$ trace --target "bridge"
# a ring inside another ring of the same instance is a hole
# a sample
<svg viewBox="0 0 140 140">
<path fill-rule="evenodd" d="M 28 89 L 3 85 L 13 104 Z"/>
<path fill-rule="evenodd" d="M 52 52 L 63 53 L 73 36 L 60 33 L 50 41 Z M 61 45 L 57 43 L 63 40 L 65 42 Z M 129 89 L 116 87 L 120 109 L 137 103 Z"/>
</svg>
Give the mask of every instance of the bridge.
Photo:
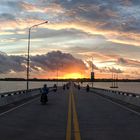
<svg viewBox="0 0 140 140">
<path fill-rule="evenodd" d="M 39 89 L 30 90 L 30 92 L 23 91 L 19 91 L 10 93 L 1 94 L 1 98 L 0 100 L 3 104 L 3 106 L 1 102 L 0 113 L 0 139 L 3 140 L 140 140 L 140 108 L 137 103 L 133 105 L 134 100 L 139 100 L 139 96 L 133 94 L 120 92 L 116 93 L 102 89 L 91 89 L 88 93 L 83 87 L 79 90 L 72 85 L 71 85 L 70 89 L 63 90 L 62 87 L 59 87 L 57 92 L 53 92 L 53 89 L 48 95 L 48 101 L 47 105 L 41 105 L 40 100 L 40 96 Z M 133 98 L 131 103 L 125 102 L 124 97 L 128 99 L 126 101 L 132 100 L 127 98 Z M 121 101 L 119 96 L 123 99 Z"/>
</svg>

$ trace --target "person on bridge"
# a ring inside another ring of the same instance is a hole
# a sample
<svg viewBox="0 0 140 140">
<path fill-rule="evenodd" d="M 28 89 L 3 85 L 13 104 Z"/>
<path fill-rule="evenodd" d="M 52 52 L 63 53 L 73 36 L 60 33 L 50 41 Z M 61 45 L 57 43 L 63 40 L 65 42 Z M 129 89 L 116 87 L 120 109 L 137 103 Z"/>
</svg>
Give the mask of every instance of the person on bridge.
<svg viewBox="0 0 140 140">
<path fill-rule="evenodd" d="M 57 90 L 57 85 L 55 83 L 53 87 L 54 88 L 54 92 L 58 91 Z"/>
<path fill-rule="evenodd" d="M 65 90 L 65 83 L 63 86 L 63 90 Z"/>
<path fill-rule="evenodd" d="M 68 90 L 69 88 L 69 84 L 67 82 L 66 87 Z"/>
<path fill-rule="evenodd" d="M 88 93 L 90 88 L 88 84 L 87 83 L 86 90 Z"/>
<path fill-rule="evenodd" d="M 41 102 L 43 105 L 47 103 L 45 102 L 48 102 L 48 99 L 47 94 L 49 93 L 49 89 L 45 83 L 42 89 L 41 90 L 41 94 L 42 92 L 41 97 Z"/>
<path fill-rule="evenodd" d="M 80 90 L 80 85 L 78 83 L 78 90 Z"/>
</svg>

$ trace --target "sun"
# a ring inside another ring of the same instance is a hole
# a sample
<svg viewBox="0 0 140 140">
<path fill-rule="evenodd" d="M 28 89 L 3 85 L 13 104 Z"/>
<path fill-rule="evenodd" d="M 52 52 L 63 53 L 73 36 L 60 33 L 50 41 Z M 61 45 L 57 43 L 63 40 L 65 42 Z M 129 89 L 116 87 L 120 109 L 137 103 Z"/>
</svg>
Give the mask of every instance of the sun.
<svg viewBox="0 0 140 140">
<path fill-rule="evenodd" d="M 74 79 L 83 78 L 83 76 L 79 73 L 68 73 L 70 74 L 65 74 L 64 77 L 66 79 Z"/>
</svg>

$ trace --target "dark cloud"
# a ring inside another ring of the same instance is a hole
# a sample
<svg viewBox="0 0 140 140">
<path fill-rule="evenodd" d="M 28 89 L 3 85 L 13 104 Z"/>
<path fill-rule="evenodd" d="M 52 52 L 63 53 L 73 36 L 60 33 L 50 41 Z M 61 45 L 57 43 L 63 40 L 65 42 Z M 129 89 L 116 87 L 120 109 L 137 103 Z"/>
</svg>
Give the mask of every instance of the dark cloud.
<svg viewBox="0 0 140 140">
<path fill-rule="evenodd" d="M 128 64 L 127 60 L 123 58 L 118 58 L 118 63 L 121 64 Z"/>
<path fill-rule="evenodd" d="M 9 8 L 9 10 L 16 11 L 14 12 L 19 12 L 23 10 L 24 10 L 23 4 L 27 4 L 28 3 L 24 1 L 14 0 L 1 0 L 0 3 L 2 5 L 4 5 L 2 6 L 6 8 L 4 9 Z M 8 11 L 7 10 L 7 12 L 8 12 Z"/>
<path fill-rule="evenodd" d="M 56 3 L 58 3 L 63 6 L 66 10 L 66 12 L 69 16 L 70 18 L 74 19 L 81 19 L 88 22 L 88 21 L 93 22 L 97 22 L 99 23 L 97 27 L 97 28 L 101 29 L 110 30 L 116 30 L 128 32 L 130 31 L 133 32 L 139 32 L 140 30 L 139 24 L 137 23 L 140 23 L 139 8 L 140 1 L 136 0 L 85 0 L 87 1 L 81 0 L 75 0 L 69 1 L 71 2 L 61 0 L 57 0 Z"/>
<path fill-rule="evenodd" d="M 83 61 L 72 56 L 71 54 L 67 53 L 63 53 L 60 51 L 54 51 L 50 52 L 48 54 L 42 55 L 31 56 L 30 69 L 32 71 L 40 71 L 40 69 L 44 70 L 45 71 L 54 71 L 59 70 L 69 72 L 83 71 L 87 69 Z M 0 53 L 0 73 L 8 73 L 12 71 L 17 72 L 27 71 L 26 70 L 26 58 L 23 56 L 9 56 L 3 53 Z"/>
<path fill-rule="evenodd" d="M 32 15 L 29 11 L 28 13 L 28 10 L 25 8 L 28 7 L 28 9 L 32 9 L 30 8 L 37 6 L 35 5 L 30 2 L 23 1 L 17 0 L 2 0 L 0 1 L 0 5 L 2 16 L 4 13 L 4 15 L 6 14 L 7 19 L 8 17 L 7 13 L 8 15 L 9 13 L 9 18 L 11 19 L 12 17 L 17 20 L 22 20 L 20 19 L 27 21 L 28 18 L 28 20 L 31 19 L 38 19 L 38 20 L 42 18 L 39 18 L 43 15 L 44 16 L 45 14 L 42 14 L 42 15 L 36 12 L 37 13 L 32 13 Z"/>
<path fill-rule="evenodd" d="M 50 19 L 51 22 L 55 17 L 55 22 L 58 21 L 62 21 L 66 20 L 68 21 L 73 20 L 71 21 L 79 20 L 79 21 L 83 20 L 87 22 L 98 22 L 99 24 L 95 26 L 99 29 L 110 30 L 117 30 L 127 32 L 138 32 L 140 31 L 139 22 L 140 24 L 139 7 L 140 1 L 136 0 L 85 0 L 46 0 L 48 1 L 42 0 L 28 1 L 18 1 L 14 0 L 10 1 L 3 1 L 3 0 L 0 2 L 3 7 L 5 6 L 9 7 L 3 11 L 7 10 L 7 12 L 10 11 L 9 14 L 13 14 L 17 18 L 22 18 L 26 20 L 26 18 L 31 19 Z M 28 10 L 26 8 L 36 7 L 41 9 L 44 8 L 50 8 L 48 7 L 52 5 L 50 4 L 57 4 L 63 7 L 64 9 L 64 13 L 51 13 L 53 14 L 44 12 L 45 13 L 33 12 L 29 12 L 28 14 Z"/>
<path fill-rule="evenodd" d="M 0 53 L 0 73 L 8 73 L 13 71 L 18 72 L 25 71 L 26 69 L 25 64 L 24 66 L 25 62 L 26 62 L 24 57 L 20 56 L 9 56 L 3 53 Z"/>
<path fill-rule="evenodd" d="M 4 13 L 0 14 L 0 22 L 7 21 L 15 21 L 15 16 L 11 14 L 7 13 Z"/>
<path fill-rule="evenodd" d="M 60 51 L 54 51 L 50 52 L 48 54 L 42 55 L 33 56 L 31 57 L 31 61 L 33 61 L 36 65 L 36 66 L 40 67 L 44 70 L 47 70 L 54 71 L 58 69 L 59 70 L 66 71 L 64 70 L 69 71 L 67 70 L 72 71 L 76 70 L 79 71 L 83 71 L 87 68 L 86 67 L 82 60 L 75 58 L 70 54 L 68 53 L 63 53 Z"/>
<path fill-rule="evenodd" d="M 98 70 L 100 69 L 91 61 L 86 61 L 91 68 L 93 67 L 93 69 Z"/>
<path fill-rule="evenodd" d="M 140 68 L 140 61 L 131 59 L 119 58 L 118 59 L 117 64 L 122 65 L 126 67 L 135 67 Z"/>
</svg>

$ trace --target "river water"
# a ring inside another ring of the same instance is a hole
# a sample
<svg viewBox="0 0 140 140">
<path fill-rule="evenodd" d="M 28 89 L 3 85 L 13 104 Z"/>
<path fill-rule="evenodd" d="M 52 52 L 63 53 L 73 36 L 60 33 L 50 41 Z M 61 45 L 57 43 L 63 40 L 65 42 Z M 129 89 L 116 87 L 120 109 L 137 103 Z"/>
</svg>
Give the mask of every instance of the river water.
<svg viewBox="0 0 140 140">
<path fill-rule="evenodd" d="M 0 81 L 0 93 L 8 92 L 11 91 L 22 90 L 26 89 L 26 82 L 24 81 Z M 136 93 L 140 94 L 140 82 L 118 82 L 118 84 L 119 88 L 115 89 L 114 88 L 111 90 L 117 90 L 129 92 Z M 29 85 L 30 88 L 39 88 L 43 86 L 45 84 L 49 85 L 47 86 L 49 87 L 54 86 L 52 85 L 57 84 L 57 82 L 30 82 Z M 94 82 L 93 86 L 96 87 L 100 88 L 111 89 L 110 86 L 111 86 L 111 82 Z M 91 83 L 86 83 L 86 82 L 81 85 L 82 86 L 86 86 L 88 84 L 91 86 L 93 85 Z M 62 86 L 64 82 L 58 82 L 58 86 Z"/>
<path fill-rule="evenodd" d="M 0 93 L 9 92 L 11 91 L 24 90 L 26 89 L 26 81 L 0 81 Z M 44 84 L 47 84 L 48 87 L 51 87 L 55 84 L 57 84 L 57 82 L 29 82 L 29 87 L 30 89 L 43 87 Z M 58 82 L 58 86 L 62 86 L 63 83 L 62 82 Z"/>
<path fill-rule="evenodd" d="M 118 82 L 118 88 L 109 88 L 112 86 L 112 82 L 94 82 L 93 85 L 93 87 L 101 88 L 115 90 L 124 91 L 133 93 L 137 93 L 140 94 L 140 82 Z M 92 83 L 89 82 L 89 83 L 85 83 L 82 85 L 86 86 L 88 84 L 92 87 Z"/>
</svg>

